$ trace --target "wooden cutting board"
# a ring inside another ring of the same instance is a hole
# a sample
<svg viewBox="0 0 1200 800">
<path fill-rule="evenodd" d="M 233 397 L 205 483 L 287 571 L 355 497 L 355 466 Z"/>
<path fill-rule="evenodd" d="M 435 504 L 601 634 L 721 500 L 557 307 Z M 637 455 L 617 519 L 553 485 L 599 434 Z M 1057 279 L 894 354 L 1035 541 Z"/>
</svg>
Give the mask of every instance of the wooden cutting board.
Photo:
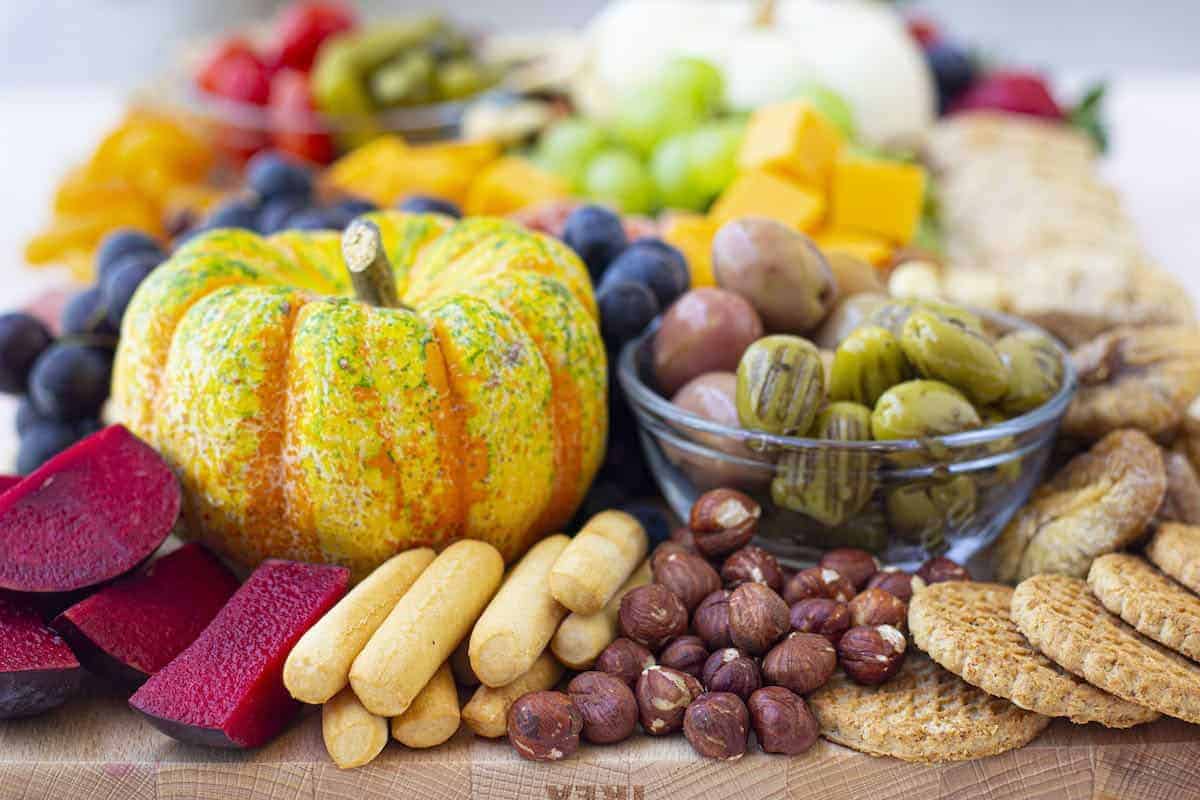
<svg viewBox="0 0 1200 800">
<path fill-rule="evenodd" d="M 86 694 L 51 714 L 28 720 L 0 722 L 0 800 L 257 800 L 261 799 L 414 800 L 701 800 L 799 797 L 823 800 L 926 800 L 939 797 L 1157 800 L 1200 796 L 1195 767 L 1200 763 L 1200 728 L 1170 719 L 1129 731 L 1109 731 L 1095 726 L 1077 727 L 1060 720 L 1026 748 L 988 759 L 929 768 L 867 756 L 824 742 L 796 758 L 750 754 L 735 762 L 714 762 L 698 758 L 681 736 L 662 739 L 640 736 L 618 747 L 583 746 L 575 757 L 549 766 L 520 760 L 506 743 L 476 739 L 464 731 L 447 745 L 428 751 L 409 751 L 393 742 L 373 764 L 356 770 L 340 771 L 328 760 L 321 738 L 319 712 L 311 707 L 279 740 L 256 752 L 236 752 L 181 745 L 141 721 L 120 698 L 92 685 Z"/>
</svg>

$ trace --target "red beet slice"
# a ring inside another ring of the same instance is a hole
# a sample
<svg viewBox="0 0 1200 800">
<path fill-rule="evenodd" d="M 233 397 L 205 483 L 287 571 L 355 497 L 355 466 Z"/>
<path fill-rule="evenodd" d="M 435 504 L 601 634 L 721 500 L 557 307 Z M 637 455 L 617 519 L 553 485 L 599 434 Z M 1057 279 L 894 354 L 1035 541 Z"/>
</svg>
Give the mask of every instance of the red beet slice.
<svg viewBox="0 0 1200 800">
<path fill-rule="evenodd" d="M 264 561 L 200 636 L 178 657 L 144 683 L 128 702 L 162 732 L 181 741 L 220 747 L 258 747 L 281 733 L 299 707 L 283 685 L 282 672 L 285 659 L 299 638 L 344 594 L 350 576 L 346 568 L 275 560 Z"/>
<path fill-rule="evenodd" d="M 237 578 L 201 544 L 192 543 L 156 560 L 145 570 L 118 580 L 68 609 L 53 622 L 53 626 L 67 641 L 88 670 L 124 684 L 136 686 L 164 667 L 197 638 L 238 588 Z"/>
<path fill-rule="evenodd" d="M 16 597 L 0 593 L 0 720 L 36 715 L 58 706 L 78 690 L 82 676 L 80 665 L 66 643 L 45 625 L 35 608 Z"/>
<path fill-rule="evenodd" d="M 20 476 L 0 475 L 0 493 L 4 492 L 21 482 L 22 478 Z"/>
<path fill-rule="evenodd" d="M 108 581 L 133 569 L 159 547 L 177 520 L 180 503 L 179 483 L 161 456 L 119 424 L 93 434 L 52 459 L 0 496 L 0 588 L 24 592 L 66 592 Z"/>
</svg>

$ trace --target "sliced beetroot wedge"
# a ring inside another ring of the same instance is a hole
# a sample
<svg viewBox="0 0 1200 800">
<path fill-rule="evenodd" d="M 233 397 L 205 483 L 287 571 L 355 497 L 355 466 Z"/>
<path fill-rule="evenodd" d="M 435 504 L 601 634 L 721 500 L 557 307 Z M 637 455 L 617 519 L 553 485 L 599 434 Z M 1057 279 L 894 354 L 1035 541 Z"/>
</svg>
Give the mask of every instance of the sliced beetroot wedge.
<svg viewBox="0 0 1200 800">
<path fill-rule="evenodd" d="M 22 478 L 20 476 L 0 475 L 0 493 L 4 492 L 21 482 Z"/>
<path fill-rule="evenodd" d="M 78 690 L 83 675 L 80 665 L 67 644 L 53 631 L 46 626 L 33 606 L 14 596 L 0 593 L 0 719 L 8 719 L 35 715 L 57 707 Z"/>
<path fill-rule="evenodd" d="M 164 733 L 182 741 L 213 746 L 246 748 L 263 745 L 281 732 L 299 707 L 283 685 L 282 672 L 285 659 L 298 639 L 344 594 L 350 575 L 345 568 L 277 560 L 265 561 L 233 596 L 199 637 L 172 662 L 148 679 L 130 699 L 130 705 Z"/>
<path fill-rule="evenodd" d="M 151 563 L 145 570 L 125 577 L 107 586 L 63 612 L 51 625 L 67 640 L 87 670 L 123 684 L 137 686 L 165 666 L 197 638 L 238 588 L 237 578 L 201 544 L 191 543 Z"/>
<path fill-rule="evenodd" d="M 0 496 L 0 588 L 24 592 L 67 592 L 112 580 L 136 567 L 159 547 L 177 520 L 180 504 L 179 482 L 163 459 L 151 448 L 119 424 L 93 434 L 52 459 Z"/>
</svg>

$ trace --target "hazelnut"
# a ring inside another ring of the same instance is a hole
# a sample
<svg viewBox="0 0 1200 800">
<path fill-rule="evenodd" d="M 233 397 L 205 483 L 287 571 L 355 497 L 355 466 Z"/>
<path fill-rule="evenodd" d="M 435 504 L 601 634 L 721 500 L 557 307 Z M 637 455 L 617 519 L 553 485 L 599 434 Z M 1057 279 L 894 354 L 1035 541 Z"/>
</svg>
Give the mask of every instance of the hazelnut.
<svg viewBox="0 0 1200 800">
<path fill-rule="evenodd" d="M 731 588 L 744 583 L 751 582 L 765 584 L 778 593 L 782 591 L 783 583 L 783 574 L 776 558 L 764 549 L 749 544 L 729 555 L 722 566 L 720 577 Z"/>
<path fill-rule="evenodd" d="M 752 655 L 759 655 L 765 652 L 789 630 L 790 623 L 788 606 L 779 595 L 763 584 L 749 583 L 740 586 L 731 593 L 729 600 L 729 632 L 733 645 L 747 651 Z"/>
<path fill-rule="evenodd" d="M 652 562 L 653 581 L 666 587 L 680 599 L 690 614 L 706 596 L 721 588 L 721 578 L 713 567 L 698 555 L 684 552 L 672 552 Z"/>
<path fill-rule="evenodd" d="M 535 761 L 557 761 L 572 754 L 578 749 L 583 722 L 583 717 L 570 698 L 562 692 L 550 691 L 540 691 L 523 695 L 514 702 L 507 717 L 507 732 L 510 741 L 521 757 Z"/>
<path fill-rule="evenodd" d="M 686 550 L 690 552 L 697 552 L 693 533 L 686 525 L 672 529 L 668 541 L 681 546 Z"/>
<path fill-rule="evenodd" d="M 823 686 L 831 677 L 837 666 L 837 654 L 833 645 L 824 636 L 808 633 L 793 633 L 767 653 L 763 661 L 763 673 L 766 683 L 781 686 L 799 694 L 805 694 Z"/>
<path fill-rule="evenodd" d="M 768 686 L 754 692 L 747 703 L 752 725 L 760 747 L 764 752 L 788 755 L 798 755 L 810 749 L 817 741 L 819 734 L 818 724 L 804 700 L 793 692 L 781 686 Z"/>
<path fill-rule="evenodd" d="M 906 654 L 907 642 L 903 634 L 895 627 L 888 625 L 853 627 L 844 634 L 837 647 L 840 664 L 848 676 L 859 683 L 867 685 L 879 685 L 895 675 L 901 667 Z"/>
<path fill-rule="evenodd" d="M 925 584 L 923 579 L 895 567 L 884 567 L 868 580 L 867 588 L 879 588 L 890 593 L 899 599 L 907 603 L 911 598 L 914 590 L 924 588 Z"/>
<path fill-rule="evenodd" d="M 792 629 L 797 632 L 818 634 L 823 636 L 835 645 L 845 631 L 851 627 L 850 613 L 846 604 L 826 598 L 809 598 L 795 603 L 790 609 L 790 620 Z"/>
<path fill-rule="evenodd" d="M 749 543 L 756 532 L 762 509 L 750 496 L 732 489 L 722 488 L 710 491 L 700 496 L 692 507 L 689 524 L 697 550 L 706 557 L 713 558 L 726 555 Z"/>
<path fill-rule="evenodd" d="M 619 605 L 619 627 L 623 636 L 656 651 L 668 640 L 684 633 L 688 624 L 688 611 L 684 604 L 673 592 L 660 584 L 648 584 L 633 589 L 624 595 Z"/>
<path fill-rule="evenodd" d="M 673 541 L 665 541 L 656 546 L 650 558 L 652 572 L 656 569 L 659 563 L 674 554 L 694 555 L 694 551 L 690 550 L 683 546 Z"/>
<path fill-rule="evenodd" d="M 638 707 L 633 692 L 628 685 L 618 678 L 605 672 L 589 671 L 578 675 L 567 685 L 567 692 L 583 719 L 582 735 L 587 741 L 599 744 L 606 744 L 622 741 L 633 734 L 637 725 Z"/>
<path fill-rule="evenodd" d="M 936 583 L 952 581 L 971 581 L 972 577 L 965 567 L 946 557 L 936 557 L 926 561 L 917 571 L 916 575 L 924 581 L 926 585 Z"/>
<path fill-rule="evenodd" d="M 644 670 L 638 680 L 635 692 L 642 726 L 649 735 L 666 735 L 679 730 L 683 726 L 684 713 L 693 700 L 704 692 L 699 680 L 690 675 L 671 668 L 655 665 Z"/>
<path fill-rule="evenodd" d="M 872 554 L 863 549 L 850 547 L 840 547 L 828 551 L 821 557 L 818 566 L 834 570 L 851 582 L 856 590 L 861 590 L 873 574 L 879 570 L 881 564 Z"/>
<path fill-rule="evenodd" d="M 902 629 L 905 627 L 907 619 L 907 604 L 892 594 L 880 588 L 870 588 L 863 591 L 850 601 L 848 607 L 853 626 L 866 626 L 889 625 Z"/>
<path fill-rule="evenodd" d="M 817 597 L 822 597 L 843 602 L 848 601 L 857 593 L 852 583 L 835 570 L 822 567 L 812 567 L 797 572 L 787 583 L 784 590 L 784 598 L 788 604 L 793 604 L 802 600 Z"/>
<path fill-rule="evenodd" d="M 760 670 L 755 660 L 736 648 L 726 648 L 712 654 L 705 663 L 701 679 L 706 689 L 711 692 L 727 692 L 735 694 L 745 701 L 752 692 L 761 687 L 762 681 Z"/>
<path fill-rule="evenodd" d="M 749 731 L 749 714 L 745 703 L 736 695 L 724 692 L 710 692 L 702 695 L 686 709 L 683 728 L 685 736 L 696 752 L 705 757 L 723 760 L 736 760 L 746 753 Z"/>
<path fill-rule="evenodd" d="M 699 678 L 704 665 L 709 656 L 709 652 L 704 643 L 699 637 L 692 635 L 684 635 L 670 641 L 661 652 L 658 659 L 660 664 L 692 675 Z"/>
<path fill-rule="evenodd" d="M 730 591 L 722 589 L 711 594 L 703 600 L 693 615 L 692 626 L 693 630 L 703 641 L 708 648 L 712 650 L 730 646 L 732 642 L 729 630 L 729 605 Z"/>
<path fill-rule="evenodd" d="M 595 663 L 594 668 L 618 678 L 631 687 L 636 683 L 642 671 L 656 663 L 653 654 L 643 646 L 626 638 L 618 638 L 609 644 L 600 654 Z"/>
</svg>

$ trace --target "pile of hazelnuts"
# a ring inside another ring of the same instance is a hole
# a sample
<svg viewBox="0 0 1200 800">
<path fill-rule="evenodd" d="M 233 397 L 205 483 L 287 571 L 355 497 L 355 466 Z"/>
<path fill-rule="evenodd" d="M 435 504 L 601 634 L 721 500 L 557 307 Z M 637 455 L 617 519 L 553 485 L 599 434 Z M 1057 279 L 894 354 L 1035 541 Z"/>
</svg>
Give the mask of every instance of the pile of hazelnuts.
<svg viewBox="0 0 1200 800">
<path fill-rule="evenodd" d="M 827 551 L 816 566 L 788 575 L 771 553 L 751 544 L 762 510 L 752 498 L 733 489 L 716 489 L 701 496 L 692 508 L 688 527 L 676 530 L 650 557 L 654 582 L 631 590 L 620 600 L 619 635 L 599 656 L 592 670 L 575 676 L 564 692 L 538 691 L 517 699 L 508 716 L 508 736 L 520 755 L 535 760 L 556 760 L 574 753 L 581 739 L 600 744 L 620 742 L 633 734 L 639 721 L 646 734 L 660 737 L 681 731 L 700 755 L 716 759 L 737 759 L 747 751 L 751 727 L 763 752 L 792 755 L 806 751 L 818 740 L 818 724 L 802 697 L 824 686 L 839 667 L 851 679 L 863 685 L 880 685 L 899 672 L 906 654 L 907 604 L 914 591 L 934 582 L 972 579 L 963 566 L 940 556 L 924 563 L 915 574 L 881 566 L 868 551 L 846 547 Z"/>
</svg>

